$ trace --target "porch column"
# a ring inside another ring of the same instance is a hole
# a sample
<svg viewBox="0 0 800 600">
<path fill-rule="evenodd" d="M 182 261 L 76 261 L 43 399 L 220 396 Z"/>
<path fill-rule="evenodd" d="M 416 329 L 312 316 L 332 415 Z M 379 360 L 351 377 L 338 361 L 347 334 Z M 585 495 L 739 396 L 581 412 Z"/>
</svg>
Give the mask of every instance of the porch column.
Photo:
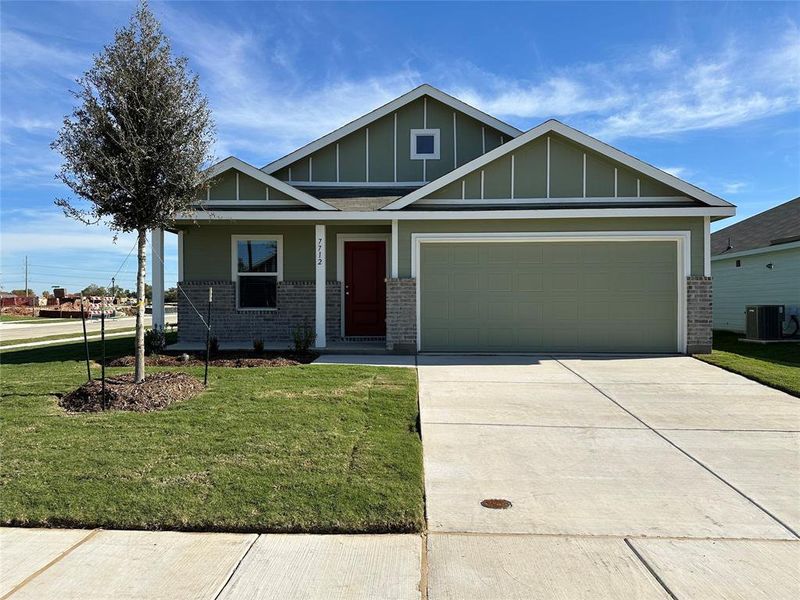
<svg viewBox="0 0 800 600">
<path fill-rule="evenodd" d="M 160 229 L 153 229 L 151 235 L 152 242 L 151 247 L 152 291 L 152 324 L 154 328 L 157 326 L 163 329 L 165 321 L 164 298 L 164 266 L 163 262 L 164 250 L 164 232 Z"/>
<path fill-rule="evenodd" d="M 399 270 L 398 267 L 399 262 L 398 251 L 398 220 L 394 219 L 391 223 L 391 269 L 390 271 L 392 279 L 397 279 Z"/>
<path fill-rule="evenodd" d="M 315 300 L 316 348 L 325 348 L 327 344 L 326 341 L 326 228 L 324 224 L 317 224 L 315 227 L 315 265 L 316 269 L 315 288 Z"/>
</svg>

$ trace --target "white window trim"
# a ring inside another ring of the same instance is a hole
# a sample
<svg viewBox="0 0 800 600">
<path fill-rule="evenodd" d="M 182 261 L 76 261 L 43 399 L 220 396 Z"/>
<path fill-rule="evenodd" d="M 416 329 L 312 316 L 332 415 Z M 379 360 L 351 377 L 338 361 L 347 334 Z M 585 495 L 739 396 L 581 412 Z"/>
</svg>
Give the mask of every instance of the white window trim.
<svg viewBox="0 0 800 600">
<path fill-rule="evenodd" d="M 416 315 L 417 351 L 421 350 L 422 335 L 421 324 L 421 283 L 418 275 L 420 271 L 421 245 L 425 243 L 433 243 L 520 242 L 585 242 L 612 241 L 616 242 L 671 241 L 676 243 L 677 271 L 677 352 L 683 354 L 687 353 L 687 316 L 686 279 L 691 273 L 691 231 L 580 231 L 578 232 L 507 232 L 429 233 L 412 233 L 411 238 L 411 278 L 416 279 Z"/>
<path fill-rule="evenodd" d="M 433 160 L 440 159 L 440 129 L 410 129 L 410 158 L 413 160 L 426 160 L 431 159 Z M 432 135 L 434 139 L 434 150 L 433 154 L 418 154 L 416 151 L 416 137 Z"/>
<path fill-rule="evenodd" d="M 391 277 L 391 264 L 392 258 L 390 250 L 391 246 L 391 233 L 366 233 L 354 234 L 336 234 L 336 279 L 341 283 L 340 288 L 341 299 L 340 314 L 340 329 L 341 337 L 345 337 L 345 267 L 344 244 L 349 241 L 382 241 L 385 243 L 386 257 L 386 277 Z"/>
<path fill-rule="evenodd" d="M 236 311 L 276 311 L 278 307 L 272 308 L 262 308 L 240 307 L 238 279 L 241 276 L 260 276 L 277 275 L 277 282 L 283 281 L 283 235 L 257 234 L 248 235 L 246 234 L 231 235 L 231 279 L 234 284 L 235 290 Z M 240 241 L 277 241 L 277 272 L 244 274 L 238 273 L 238 254 L 237 243 Z"/>
</svg>

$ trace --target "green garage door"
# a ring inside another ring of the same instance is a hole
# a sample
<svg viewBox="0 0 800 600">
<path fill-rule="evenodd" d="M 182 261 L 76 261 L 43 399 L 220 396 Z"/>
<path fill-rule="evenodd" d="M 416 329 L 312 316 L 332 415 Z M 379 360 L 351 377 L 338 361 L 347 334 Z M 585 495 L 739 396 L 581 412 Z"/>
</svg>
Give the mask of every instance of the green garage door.
<svg viewBox="0 0 800 600">
<path fill-rule="evenodd" d="M 420 290 L 420 342 L 422 351 L 677 352 L 677 276 L 676 243 L 665 242 L 464 242 L 422 243 L 418 279 Z"/>
</svg>

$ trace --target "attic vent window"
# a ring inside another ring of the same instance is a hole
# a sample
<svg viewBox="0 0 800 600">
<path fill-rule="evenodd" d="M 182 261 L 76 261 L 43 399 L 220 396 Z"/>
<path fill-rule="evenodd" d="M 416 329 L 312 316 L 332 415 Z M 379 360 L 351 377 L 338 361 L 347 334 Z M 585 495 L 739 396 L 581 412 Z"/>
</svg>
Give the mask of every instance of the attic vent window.
<svg viewBox="0 0 800 600">
<path fill-rule="evenodd" d="M 410 158 L 413 160 L 432 159 L 440 159 L 440 129 L 412 129 L 410 144 L 411 154 Z"/>
</svg>

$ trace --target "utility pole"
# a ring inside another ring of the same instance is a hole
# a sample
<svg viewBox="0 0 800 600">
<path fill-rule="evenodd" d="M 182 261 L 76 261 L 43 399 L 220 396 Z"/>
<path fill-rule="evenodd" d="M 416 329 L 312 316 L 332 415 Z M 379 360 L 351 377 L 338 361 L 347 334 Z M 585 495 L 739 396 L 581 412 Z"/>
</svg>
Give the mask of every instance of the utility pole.
<svg viewBox="0 0 800 600">
<path fill-rule="evenodd" d="M 26 299 L 29 295 L 28 290 L 28 257 L 26 254 L 25 259 L 25 293 Z"/>
</svg>

